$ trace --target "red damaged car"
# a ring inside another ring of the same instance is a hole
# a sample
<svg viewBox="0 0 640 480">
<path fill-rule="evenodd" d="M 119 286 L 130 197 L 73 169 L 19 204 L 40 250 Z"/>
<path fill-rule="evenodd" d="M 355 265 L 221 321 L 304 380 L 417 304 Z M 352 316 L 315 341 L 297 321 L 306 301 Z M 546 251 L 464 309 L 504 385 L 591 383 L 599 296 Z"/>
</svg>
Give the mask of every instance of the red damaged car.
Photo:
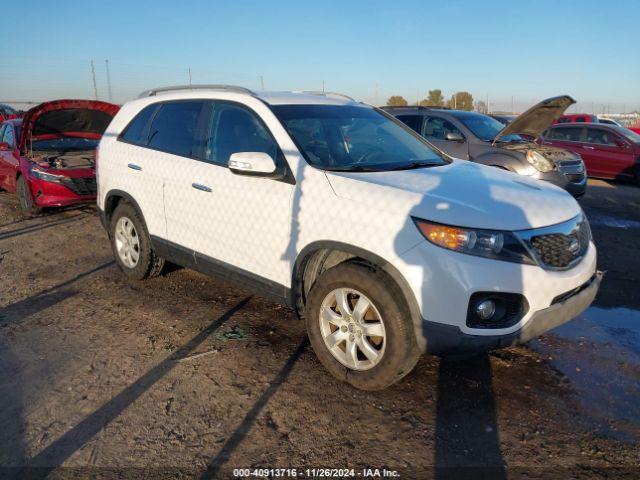
<svg viewBox="0 0 640 480">
<path fill-rule="evenodd" d="M 27 212 L 37 212 L 46 207 L 59 207 L 91 202 L 96 199 L 95 159 L 96 148 L 103 133 L 119 109 L 117 105 L 99 101 L 79 100 L 58 100 L 40 104 L 27 112 L 22 119 L 11 119 L 0 124 L 0 188 L 17 193 L 22 209 Z"/>
</svg>

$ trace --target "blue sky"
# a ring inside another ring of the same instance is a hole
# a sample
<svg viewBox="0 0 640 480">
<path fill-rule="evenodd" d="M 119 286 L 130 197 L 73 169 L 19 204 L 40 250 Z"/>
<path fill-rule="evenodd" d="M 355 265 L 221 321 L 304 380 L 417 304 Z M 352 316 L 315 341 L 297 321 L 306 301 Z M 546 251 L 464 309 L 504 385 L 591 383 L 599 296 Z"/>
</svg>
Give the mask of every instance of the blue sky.
<svg viewBox="0 0 640 480">
<path fill-rule="evenodd" d="M 58 97 L 93 97 L 90 60 L 95 60 L 99 97 L 107 99 L 105 58 L 110 61 L 113 100 L 121 103 L 148 87 L 188 82 L 188 67 L 194 83 L 233 83 L 259 89 L 262 75 L 267 90 L 320 89 L 324 80 L 327 90 L 340 91 L 369 102 L 384 102 L 391 94 L 401 94 L 411 101 L 425 96 L 428 89 L 441 88 L 447 96 L 458 90 L 469 90 L 476 99 L 489 100 L 495 109 L 510 109 L 512 96 L 517 110 L 546 97 L 568 92 L 577 99 L 581 110 L 640 110 L 640 55 L 639 51 L 640 1 L 563 0 L 532 2 L 504 1 L 288 1 L 122 1 L 88 2 L 22 0 L 3 2 L 2 44 L 11 47 L 0 56 L 0 100 L 22 99 L 35 101 Z"/>
</svg>

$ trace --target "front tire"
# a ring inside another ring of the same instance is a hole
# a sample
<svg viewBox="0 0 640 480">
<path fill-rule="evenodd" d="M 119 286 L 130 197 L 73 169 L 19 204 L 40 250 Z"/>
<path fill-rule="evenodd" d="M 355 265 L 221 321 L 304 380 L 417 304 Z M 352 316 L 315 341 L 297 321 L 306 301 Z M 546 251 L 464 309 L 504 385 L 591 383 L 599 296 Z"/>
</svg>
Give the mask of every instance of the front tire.
<svg viewBox="0 0 640 480">
<path fill-rule="evenodd" d="M 42 208 L 36 205 L 33 199 L 28 185 L 24 177 L 25 176 L 20 175 L 17 180 L 16 185 L 16 192 L 18 197 L 22 212 L 26 214 L 37 214 L 42 212 Z"/>
<path fill-rule="evenodd" d="M 152 248 L 150 238 L 143 220 L 139 212 L 130 203 L 120 203 L 115 210 L 111 218 L 109 230 L 113 253 L 117 263 L 122 272 L 128 277 L 139 280 L 157 276 L 161 273 L 165 263 L 164 259 L 156 255 Z"/>
<path fill-rule="evenodd" d="M 305 320 L 311 344 L 318 358 L 333 376 L 363 390 L 380 390 L 398 381 L 412 370 L 420 355 L 410 314 L 404 302 L 400 301 L 401 291 L 387 274 L 359 264 L 345 263 L 332 268 L 321 275 L 310 290 L 305 309 Z"/>
</svg>

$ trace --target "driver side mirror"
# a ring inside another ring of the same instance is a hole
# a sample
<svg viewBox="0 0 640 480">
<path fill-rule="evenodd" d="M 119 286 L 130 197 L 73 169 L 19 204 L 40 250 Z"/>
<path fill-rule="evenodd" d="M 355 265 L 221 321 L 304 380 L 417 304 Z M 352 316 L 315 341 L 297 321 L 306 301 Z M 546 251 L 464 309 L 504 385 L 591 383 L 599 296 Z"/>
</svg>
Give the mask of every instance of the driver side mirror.
<svg viewBox="0 0 640 480">
<path fill-rule="evenodd" d="M 0 142 L 0 151 L 11 151 L 12 149 L 12 148 L 9 144 L 4 142 Z"/>
<path fill-rule="evenodd" d="M 268 176 L 274 174 L 276 171 L 276 165 L 273 159 L 269 154 L 262 152 L 240 152 L 232 154 L 229 158 L 228 163 L 229 168 L 233 173 L 240 174 L 262 176 Z"/>
<path fill-rule="evenodd" d="M 461 134 L 453 132 L 450 132 L 446 134 L 445 139 L 448 141 L 460 142 L 464 142 L 464 138 Z"/>
</svg>

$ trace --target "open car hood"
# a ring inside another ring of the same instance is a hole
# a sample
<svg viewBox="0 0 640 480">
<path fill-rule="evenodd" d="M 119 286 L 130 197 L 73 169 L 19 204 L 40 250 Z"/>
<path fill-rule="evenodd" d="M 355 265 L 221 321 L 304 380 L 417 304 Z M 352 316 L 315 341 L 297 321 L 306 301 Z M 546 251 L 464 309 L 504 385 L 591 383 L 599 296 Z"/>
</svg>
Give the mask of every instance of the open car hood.
<svg viewBox="0 0 640 480">
<path fill-rule="evenodd" d="M 94 139 L 100 138 L 119 109 L 118 105 L 100 101 L 80 100 L 57 100 L 40 104 L 28 111 L 24 117 L 19 142 L 19 149 L 25 152 L 31 141 L 68 137 L 74 137 Z"/>
<path fill-rule="evenodd" d="M 512 122 L 505 126 L 496 136 L 494 142 L 503 137 L 513 134 L 522 134 L 537 138 L 547 129 L 552 125 L 553 121 L 560 117 L 566 110 L 572 104 L 576 103 L 574 99 L 567 95 L 557 96 L 542 101 L 515 118 Z"/>
</svg>

